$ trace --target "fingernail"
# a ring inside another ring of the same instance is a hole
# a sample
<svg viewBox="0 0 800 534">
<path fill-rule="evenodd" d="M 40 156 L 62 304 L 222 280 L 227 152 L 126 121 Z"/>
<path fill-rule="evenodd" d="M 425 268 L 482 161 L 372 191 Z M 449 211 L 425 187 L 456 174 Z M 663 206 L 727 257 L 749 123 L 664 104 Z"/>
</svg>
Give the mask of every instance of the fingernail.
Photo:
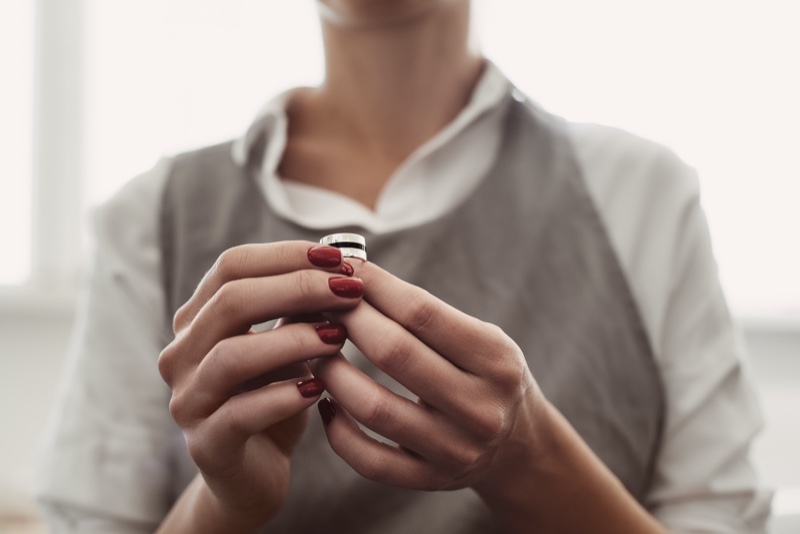
<svg viewBox="0 0 800 534">
<path fill-rule="evenodd" d="M 336 267 L 341 263 L 342 258 L 341 251 L 337 248 L 329 246 L 316 246 L 309 249 L 307 253 L 308 258 L 311 263 L 316 266 L 325 268 Z"/>
<path fill-rule="evenodd" d="M 363 282 L 359 279 L 355 278 L 335 277 L 329 278 L 329 286 L 332 292 L 341 297 L 348 298 L 360 298 L 363 294 Z"/>
<path fill-rule="evenodd" d="M 343 274 L 349 277 L 349 276 L 353 276 L 354 272 L 354 268 L 348 263 L 346 262 L 342 262 L 341 269 L 341 274 Z"/>
<path fill-rule="evenodd" d="M 323 422 L 325 426 L 328 426 L 334 418 L 336 414 L 335 406 L 333 404 L 330 398 L 324 398 L 318 402 L 318 408 Z"/>
<path fill-rule="evenodd" d="M 309 379 L 303 380 L 297 383 L 297 386 L 301 395 L 306 398 L 318 397 L 325 389 L 324 383 L 319 378 L 311 378 Z"/>
<path fill-rule="evenodd" d="M 327 344 L 332 344 L 334 345 L 344 343 L 347 338 L 347 332 L 344 326 L 340 324 L 323 324 L 315 326 L 315 328 L 317 333 L 322 341 Z"/>
</svg>

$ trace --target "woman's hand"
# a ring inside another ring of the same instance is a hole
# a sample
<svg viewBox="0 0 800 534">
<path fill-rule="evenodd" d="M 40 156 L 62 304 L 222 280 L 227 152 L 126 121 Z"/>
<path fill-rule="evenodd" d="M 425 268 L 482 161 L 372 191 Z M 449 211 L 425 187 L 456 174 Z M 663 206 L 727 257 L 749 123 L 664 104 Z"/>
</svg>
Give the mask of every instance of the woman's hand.
<svg viewBox="0 0 800 534">
<path fill-rule="evenodd" d="M 186 510 L 173 512 L 167 522 L 186 526 L 186 521 L 202 524 L 203 531 L 214 531 L 208 521 L 234 519 L 242 527 L 254 528 L 271 518 L 279 510 L 289 484 L 290 457 L 304 429 L 308 409 L 325 389 L 322 381 L 311 376 L 306 361 L 338 353 L 347 337 L 345 327 L 336 324 L 285 323 L 269 331 L 255 332 L 250 326 L 278 318 L 352 309 L 361 299 L 364 284 L 352 275 L 352 266 L 342 262 L 340 250 L 304 242 L 238 246 L 223 253 L 187 303 L 174 315 L 175 338 L 159 357 L 159 372 L 172 390 L 170 413 L 183 431 L 189 453 L 201 472 L 202 480 L 197 479 L 189 490 L 192 494 L 179 502 Z M 231 526 L 219 524 L 223 532 Z"/>
<path fill-rule="evenodd" d="M 355 262 L 355 274 L 364 280 L 364 300 L 351 310 L 333 315 L 347 327 L 349 339 L 378 367 L 419 397 L 417 403 L 398 395 L 370 379 L 340 355 L 313 363 L 315 377 L 322 378 L 335 400 L 324 399 L 318 403 L 329 441 L 336 453 L 367 479 L 412 489 L 443 490 L 471 487 L 482 497 L 501 525 L 510 532 L 665 533 L 663 527 L 636 502 L 557 410 L 547 401 L 536 383 L 518 346 L 499 328 L 462 313 L 419 288 L 402 281 L 369 263 Z M 357 422 L 398 444 L 394 446 L 373 439 L 360 429 Z"/>
<path fill-rule="evenodd" d="M 354 262 L 356 271 L 365 283 L 365 298 L 355 309 L 334 315 L 347 327 L 350 340 L 379 368 L 419 397 L 418 403 L 397 395 L 367 377 L 340 355 L 314 363 L 314 375 L 323 379 L 335 401 L 322 400 L 320 406 L 331 447 L 358 472 L 369 479 L 409 488 L 435 490 L 499 484 L 504 476 L 535 459 L 543 434 L 535 429 L 547 405 L 529 370 L 520 348 L 499 328 L 462 313 L 419 288 L 402 281 L 370 263 Z M 395 447 L 377 442 L 359 429 L 356 421 L 399 445 Z"/>
</svg>

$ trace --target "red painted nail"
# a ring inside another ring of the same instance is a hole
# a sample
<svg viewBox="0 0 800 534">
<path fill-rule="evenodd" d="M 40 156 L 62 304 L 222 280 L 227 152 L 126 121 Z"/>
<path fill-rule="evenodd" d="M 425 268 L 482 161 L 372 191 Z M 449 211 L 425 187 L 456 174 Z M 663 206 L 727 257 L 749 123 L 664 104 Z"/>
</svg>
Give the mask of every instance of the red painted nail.
<svg viewBox="0 0 800 534">
<path fill-rule="evenodd" d="M 324 398 L 318 402 L 318 408 L 323 422 L 325 426 L 328 426 L 334 418 L 336 414 L 336 410 L 330 398 Z"/>
<path fill-rule="evenodd" d="M 301 395 L 306 398 L 318 397 L 325 389 L 324 383 L 319 378 L 311 378 L 309 379 L 303 380 L 297 383 L 297 386 Z"/>
<path fill-rule="evenodd" d="M 342 262 L 341 269 L 341 274 L 343 274 L 349 277 L 349 276 L 353 276 L 354 272 L 354 268 L 348 263 L 346 262 Z"/>
<path fill-rule="evenodd" d="M 359 279 L 355 278 L 333 277 L 329 279 L 329 286 L 332 292 L 341 297 L 348 298 L 360 298 L 363 294 L 363 282 Z"/>
<path fill-rule="evenodd" d="M 317 333 L 322 341 L 327 344 L 332 344 L 334 345 L 344 343 L 347 338 L 347 332 L 344 326 L 340 324 L 323 324 L 315 326 L 315 328 Z"/>
<path fill-rule="evenodd" d="M 329 246 L 315 246 L 308 250 L 307 255 L 310 263 L 318 267 L 329 268 L 338 266 L 341 262 L 342 258 L 341 251 L 337 248 Z"/>
</svg>

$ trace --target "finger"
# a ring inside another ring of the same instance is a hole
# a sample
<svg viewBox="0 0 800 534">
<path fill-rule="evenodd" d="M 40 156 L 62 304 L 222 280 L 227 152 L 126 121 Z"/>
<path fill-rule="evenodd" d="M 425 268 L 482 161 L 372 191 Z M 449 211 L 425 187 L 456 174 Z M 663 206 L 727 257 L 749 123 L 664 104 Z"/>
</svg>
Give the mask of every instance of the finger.
<svg viewBox="0 0 800 534">
<path fill-rule="evenodd" d="M 230 281 L 249 278 L 264 277 L 287 273 L 297 270 L 320 268 L 349 275 L 353 273 L 350 265 L 343 271 L 341 252 L 334 247 L 324 246 L 305 241 L 284 241 L 275 243 L 257 244 L 247 244 L 231 248 L 222 253 L 200 283 L 194 294 L 176 313 L 173 324 L 175 333 L 189 325 L 203 306 L 223 286 Z"/>
<path fill-rule="evenodd" d="M 287 316 L 308 313 L 316 313 L 327 310 L 343 310 L 351 308 L 359 302 L 363 291 L 363 285 L 359 279 L 336 276 L 316 270 L 302 270 L 280 275 L 228 282 L 204 305 L 191 325 L 178 336 L 178 345 L 188 346 L 190 355 L 185 364 L 197 364 L 221 339 L 246 333 L 252 325 Z"/>
<path fill-rule="evenodd" d="M 201 362 L 182 395 L 191 396 L 189 417 L 202 418 L 214 412 L 231 396 L 238 391 L 253 389 L 278 380 L 277 374 L 294 364 L 303 363 L 303 374 L 307 373 L 306 360 L 337 354 L 342 347 L 347 337 L 346 329 L 341 325 L 324 323 L 315 325 L 299 323 L 285 325 L 279 328 L 259 333 L 251 333 L 224 339 L 217 344 Z"/>
<path fill-rule="evenodd" d="M 360 428 L 355 420 L 336 401 L 326 398 L 319 402 L 319 408 L 329 443 L 334 451 L 357 472 L 367 479 L 377 482 L 411 489 L 435 491 L 446 488 L 446 478 L 438 472 L 432 464 L 397 447 L 381 442 L 370 437 Z"/>
<path fill-rule="evenodd" d="M 491 368 L 499 347 L 505 348 L 510 340 L 499 328 L 462 312 L 439 299 L 423 289 L 398 278 L 370 262 L 354 262 L 355 275 L 362 279 L 365 285 L 365 299 L 383 314 L 401 325 L 437 353 L 453 362 L 459 367 L 482 375 L 487 367 Z"/>
<path fill-rule="evenodd" d="M 251 437 L 305 410 L 317 400 L 324 390 L 324 383 L 318 379 L 311 378 L 302 381 L 292 380 L 271 384 L 260 389 L 232 397 L 198 427 L 191 435 L 197 440 L 196 450 L 190 450 L 193 458 L 198 465 L 212 465 L 229 455 L 234 456 Z"/>
<path fill-rule="evenodd" d="M 364 354 L 373 363 L 381 370 L 434 407 L 448 414 L 460 412 L 463 405 L 470 402 L 470 396 L 481 386 L 474 376 L 461 370 L 448 360 L 442 357 L 400 325 L 377 310 L 368 303 L 362 301 L 357 307 L 346 313 L 336 315 L 337 319 L 348 329 L 348 337 Z"/>
<path fill-rule="evenodd" d="M 464 450 L 456 445 L 464 441 L 442 415 L 395 393 L 374 381 L 347 361 L 342 354 L 312 363 L 313 374 L 325 382 L 327 390 L 348 413 L 367 428 L 412 451 L 418 455 L 436 464 L 459 465 L 464 462 L 463 454 Z"/>
</svg>

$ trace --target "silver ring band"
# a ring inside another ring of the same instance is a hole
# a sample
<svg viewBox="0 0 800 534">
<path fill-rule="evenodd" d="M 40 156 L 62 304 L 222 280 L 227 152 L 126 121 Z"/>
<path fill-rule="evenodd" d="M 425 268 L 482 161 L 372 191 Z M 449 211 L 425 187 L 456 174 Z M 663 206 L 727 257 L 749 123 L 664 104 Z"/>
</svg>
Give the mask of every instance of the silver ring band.
<svg viewBox="0 0 800 534">
<path fill-rule="evenodd" d="M 325 236 L 319 240 L 321 244 L 335 247 L 340 249 L 344 258 L 357 258 L 366 261 L 367 257 L 366 240 L 362 235 L 351 233 L 338 233 Z"/>
</svg>

